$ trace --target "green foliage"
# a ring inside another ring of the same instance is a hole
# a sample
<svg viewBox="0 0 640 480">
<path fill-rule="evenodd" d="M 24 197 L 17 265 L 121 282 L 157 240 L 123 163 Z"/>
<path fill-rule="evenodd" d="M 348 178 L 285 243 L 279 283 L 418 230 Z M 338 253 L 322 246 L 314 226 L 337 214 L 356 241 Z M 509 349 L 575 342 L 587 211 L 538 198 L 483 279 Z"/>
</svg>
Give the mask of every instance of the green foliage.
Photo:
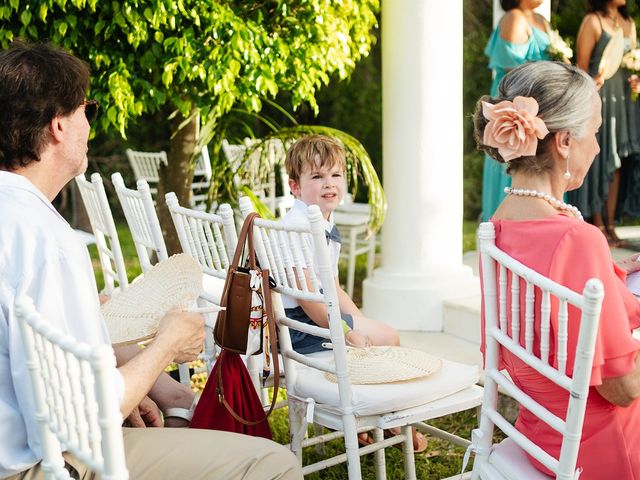
<svg viewBox="0 0 640 480">
<path fill-rule="evenodd" d="M 0 42 L 3 49 L 16 37 L 38 40 L 47 39 L 72 51 L 90 63 L 95 76 L 92 82 L 93 95 L 105 105 L 106 114 L 101 119 L 102 128 L 116 128 L 124 137 L 128 121 L 144 113 L 153 112 L 168 104 L 187 118 L 193 110 L 200 110 L 203 119 L 207 122 L 226 114 L 236 103 L 251 111 L 260 111 L 261 97 L 274 96 L 281 90 L 289 91 L 294 108 L 306 101 L 317 111 L 315 93 L 334 73 L 343 79 L 352 71 L 357 61 L 368 54 L 373 40 L 370 30 L 376 26 L 375 14 L 379 7 L 378 0 L 267 2 L 188 0 L 173 2 L 162 0 L 122 1 L 72 0 L 44 0 L 37 5 L 25 0 L 13 0 L 0 9 L 0 19 L 3 25 Z"/>
<path fill-rule="evenodd" d="M 491 31 L 492 13 L 492 0 L 464 0 L 463 25 L 464 38 L 463 49 L 463 58 L 464 78 L 463 89 L 464 125 L 464 218 L 477 221 L 481 210 L 482 175 L 483 155 L 476 150 L 473 134 L 472 116 L 475 109 L 476 103 L 481 96 L 489 93 L 491 78 L 491 73 L 488 67 L 488 60 L 484 52 Z"/>
</svg>

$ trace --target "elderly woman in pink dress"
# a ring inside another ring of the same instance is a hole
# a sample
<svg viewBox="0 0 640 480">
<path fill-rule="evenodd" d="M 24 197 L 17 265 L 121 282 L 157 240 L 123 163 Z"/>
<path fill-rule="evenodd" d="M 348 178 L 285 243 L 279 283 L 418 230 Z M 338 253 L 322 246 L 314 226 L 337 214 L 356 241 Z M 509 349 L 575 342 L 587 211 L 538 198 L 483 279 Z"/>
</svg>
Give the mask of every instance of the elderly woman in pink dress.
<svg viewBox="0 0 640 480">
<path fill-rule="evenodd" d="M 619 265 L 613 262 L 605 236 L 598 228 L 584 221 L 578 209 L 562 201 L 564 193 L 579 187 L 599 150 L 596 135 L 601 124 L 601 101 L 592 78 L 577 68 L 561 63 L 542 61 L 521 66 L 508 73 L 500 84 L 496 97 L 483 97 L 480 102 L 474 118 L 478 147 L 500 163 L 506 163 L 513 185 L 505 190 L 507 195 L 491 219 L 495 226 L 497 246 L 525 265 L 577 292 L 581 291 L 587 279 L 597 277 L 604 283 L 605 291 L 578 462 L 586 479 L 640 479 L 640 341 L 633 339 L 632 329 L 640 327 L 640 304 L 625 286 L 626 274 L 640 269 L 635 255 Z M 567 392 L 532 370 L 508 352 L 502 351 L 504 366 L 512 377 L 532 397 L 558 415 L 567 409 Z M 522 407 L 515 427 L 553 456 L 559 456 L 561 435 Z M 569 358 L 575 353 L 580 313 L 569 311 Z M 549 474 L 544 466 L 532 460 L 537 468 Z"/>
</svg>

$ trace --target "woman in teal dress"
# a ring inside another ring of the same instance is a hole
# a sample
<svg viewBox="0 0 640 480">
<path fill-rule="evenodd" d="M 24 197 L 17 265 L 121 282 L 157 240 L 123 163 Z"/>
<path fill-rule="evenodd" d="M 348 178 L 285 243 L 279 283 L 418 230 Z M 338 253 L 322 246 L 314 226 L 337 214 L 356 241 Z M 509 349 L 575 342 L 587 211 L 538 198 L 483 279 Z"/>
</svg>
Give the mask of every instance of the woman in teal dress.
<svg viewBox="0 0 640 480">
<path fill-rule="evenodd" d="M 596 158 L 581 188 L 568 193 L 568 201 L 580 209 L 584 216 L 601 229 L 612 246 L 626 246 L 616 235 L 614 223 L 621 181 L 621 168 L 628 158 L 640 153 L 640 125 L 638 115 L 639 104 L 630 100 L 629 73 L 620 68 L 610 77 L 605 79 L 606 70 L 602 58 L 619 60 L 621 53 L 635 47 L 636 40 L 635 24 L 626 11 L 626 0 L 589 0 L 591 12 L 585 16 L 577 36 L 577 66 L 588 72 L 594 78 L 602 100 L 602 124 L 599 134 L 600 153 Z M 625 188 L 625 194 L 621 200 L 628 213 L 634 214 L 633 199 L 637 194 L 637 188 Z M 632 175 L 637 168 L 626 169 L 626 175 Z M 612 54 L 613 46 L 620 50 L 617 55 Z"/>
<path fill-rule="evenodd" d="M 506 12 L 493 32 L 484 53 L 489 57 L 489 66 L 494 72 L 494 77 L 489 95 L 496 97 L 499 83 L 508 71 L 524 63 L 547 59 L 547 51 L 549 44 L 548 25 L 544 17 L 532 11 L 544 2 L 541 0 L 501 0 L 501 6 Z M 491 216 L 505 196 L 504 188 L 510 185 L 510 179 L 505 172 L 504 164 L 499 163 L 485 155 L 483 173 L 482 208 L 482 221 L 487 221 Z"/>
</svg>

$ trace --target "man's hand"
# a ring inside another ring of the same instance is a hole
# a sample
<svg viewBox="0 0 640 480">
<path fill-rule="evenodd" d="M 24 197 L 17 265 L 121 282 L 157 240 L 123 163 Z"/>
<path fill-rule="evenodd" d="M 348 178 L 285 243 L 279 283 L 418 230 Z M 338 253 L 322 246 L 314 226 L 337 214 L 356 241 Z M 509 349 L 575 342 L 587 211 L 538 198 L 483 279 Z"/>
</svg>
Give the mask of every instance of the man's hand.
<svg viewBox="0 0 640 480">
<path fill-rule="evenodd" d="M 174 352 L 173 360 L 177 363 L 182 363 L 195 360 L 202 350 L 205 336 L 204 325 L 204 320 L 201 314 L 185 312 L 176 308 L 169 311 L 159 323 L 158 332 L 155 341 L 160 341 L 167 342 L 172 348 Z"/>
<path fill-rule="evenodd" d="M 162 427 L 163 425 L 161 414 L 155 402 L 152 401 L 149 397 L 145 397 L 124 421 L 124 426 L 137 428 L 156 427 Z"/>
</svg>

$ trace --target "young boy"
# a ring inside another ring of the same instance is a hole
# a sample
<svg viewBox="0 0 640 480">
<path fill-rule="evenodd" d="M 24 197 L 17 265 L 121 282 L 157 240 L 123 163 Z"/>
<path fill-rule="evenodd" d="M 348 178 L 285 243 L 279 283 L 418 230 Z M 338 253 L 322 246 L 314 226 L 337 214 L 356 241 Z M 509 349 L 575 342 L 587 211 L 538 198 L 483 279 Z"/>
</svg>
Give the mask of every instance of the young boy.
<svg viewBox="0 0 640 480">
<path fill-rule="evenodd" d="M 308 224 L 307 209 L 308 205 L 318 205 L 325 220 L 325 229 L 332 262 L 340 310 L 345 330 L 345 339 L 348 344 L 355 346 L 386 345 L 399 346 L 399 335 L 392 327 L 365 317 L 340 285 L 338 278 L 338 259 L 340 251 L 340 238 L 330 216 L 342 201 L 345 191 L 345 151 L 337 141 L 329 137 L 318 135 L 310 135 L 300 139 L 287 150 L 285 165 L 289 179 L 289 186 L 296 199 L 294 205 L 281 221 L 294 224 Z M 287 317 L 300 321 L 324 327 L 328 327 L 328 317 L 325 305 L 316 302 L 296 300 L 288 296 L 282 296 L 283 303 Z M 300 353 L 307 354 L 324 350 L 322 344 L 326 339 L 294 330 L 290 330 L 293 349 Z M 414 451 L 418 453 L 424 451 L 428 445 L 427 438 L 414 429 L 413 434 Z M 359 435 L 359 442 L 364 445 L 373 441 L 366 432 Z M 399 433 L 399 429 L 390 429 L 385 435 L 394 435 Z"/>
<path fill-rule="evenodd" d="M 307 209 L 308 205 L 318 205 L 326 222 L 325 226 L 339 301 L 347 342 L 358 346 L 377 345 L 399 345 L 399 338 L 397 333 L 392 327 L 364 317 L 352 300 L 341 287 L 338 280 L 338 259 L 341 248 L 339 234 L 331 219 L 332 213 L 342 201 L 345 191 L 345 153 L 343 147 L 334 139 L 319 135 L 309 135 L 297 141 L 287 152 L 285 165 L 289 178 L 289 185 L 296 200 L 290 211 L 285 215 L 283 222 L 299 224 L 304 223 L 308 224 Z M 299 301 L 284 295 L 283 300 L 286 313 L 289 318 L 308 323 L 314 323 L 322 327 L 328 327 L 328 318 L 325 306 L 316 302 L 306 301 Z M 297 331 L 291 330 L 292 343 L 294 350 L 304 354 L 322 351 L 323 338 Z"/>
</svg>

